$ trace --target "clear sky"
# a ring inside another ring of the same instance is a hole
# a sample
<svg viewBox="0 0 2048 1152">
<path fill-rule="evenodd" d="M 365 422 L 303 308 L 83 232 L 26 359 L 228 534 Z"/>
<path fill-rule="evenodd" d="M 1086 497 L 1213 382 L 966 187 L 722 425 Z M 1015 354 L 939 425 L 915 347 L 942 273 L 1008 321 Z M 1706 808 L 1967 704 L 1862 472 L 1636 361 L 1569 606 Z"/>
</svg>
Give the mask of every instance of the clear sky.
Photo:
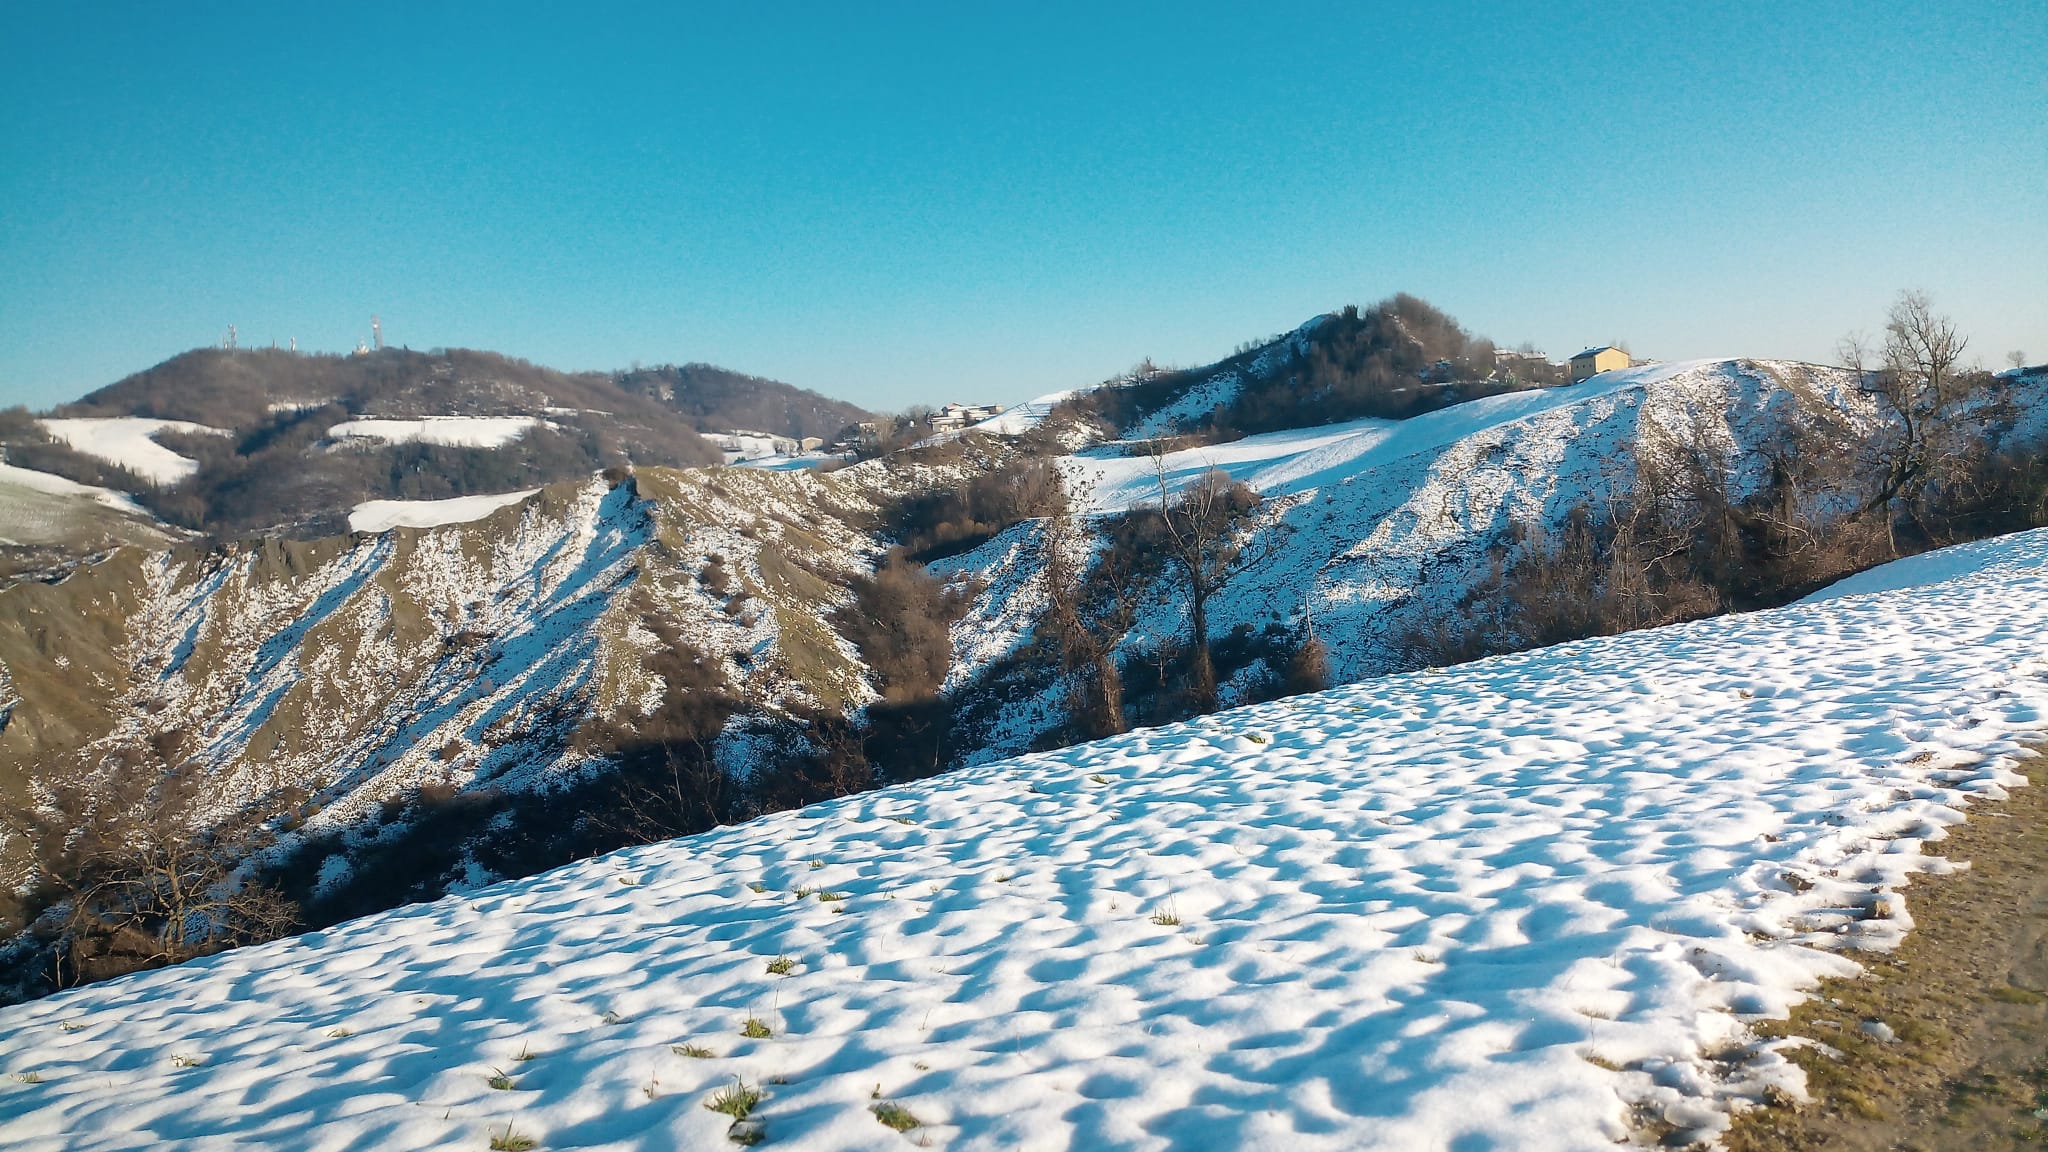
<svg viewBox="0 0 2048 1152">
<path fill-rule="evenodd" d="M 1927 290 L 1994 367 L 2014 348 L 2048 361 L 2048 0 L 1921 4 L 1778 3 L 1759 4 L 1015 4 L 10 4 L 0 11 L 0 401 L 47 407 L 239 327 L 241 342 L 346 350 L 379 314 L 390 344 L 491 348 L 567 369 L 702 359 L 886 408 L 951 399 L 1007 401 L 1105 378 L 1142 358 L 1197 364 L 1343 304 L 1414 291 L 1503 344 L 1531 340 L 1556 357 L 1618 337 L 1655 358 L 1734 354 L 1825 359 L 1845 330 L 1875 327 L 1898 289 Z"/>
</svg>

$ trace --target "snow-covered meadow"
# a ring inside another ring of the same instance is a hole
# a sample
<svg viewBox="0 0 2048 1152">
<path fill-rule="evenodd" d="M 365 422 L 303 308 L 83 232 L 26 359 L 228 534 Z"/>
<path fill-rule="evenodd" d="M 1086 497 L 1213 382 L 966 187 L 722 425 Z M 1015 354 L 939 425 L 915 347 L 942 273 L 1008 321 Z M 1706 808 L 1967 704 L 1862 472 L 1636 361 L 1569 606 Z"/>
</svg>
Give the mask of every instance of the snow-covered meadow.
<svg viewBox="0 0 2048 1152">
<path fill-rule="evenodd" d="M 2048 720 L 2048 532 L 2032 532 L 1909 563 L 1858 594 L 1358 684 L 816 806 L 0 1011 L 0 1131 L 19 1149 L 481 1147 L 508 1128 L 544 1148 L 727 1148 L 729 1118 L 704 1106 L 737 1078 L 764 1093 L 754 1114 L 770 1147 L 887 1149 L 907 1138 L 944 1148 L 1610 1148 L 1652 1115 L 1707 1138 L 1770 1084 L 1798 1093 L 1799 1069 L 1745 1034 L 1745 1021 L 1782 1014 L 1820 975 L 1853 973 L 1856 947 L 1886 947 L 1908 929 L 1920 844 L 2018 781 L 2008 761 Z M 877 1120 L 876 1105 L 895 1104 L 923 1124 L 902 1136 Z"/>
<path fill-rule="evenodd" d="M 140 516 L 149 515 L 130 495 L 102 487 L 82 484 L 49 473 L 19 467 L 0 461 L 0 491 L 13 488 L 48 496 L 73 497 L 88 500 L 103 507 Z"/>
<path fill-rule="evenodd" d="M 420 442 L 442 446 L 496 448 L 511 443 L 545 422 L 530 416 L 486 417 L 458 416 L 431 416 L 417 419 L 363 417 L 332 425 L 326 432 L 334 440 L 361 439 L 392 443 Z"/>
<path fill-rule="evenodd" d="M 350 512 L 348 522 L 351 532 L 376 533 L 399 527 L 426 528 L 473 522 L 507 506 L 521 502 L 538 492 L 537 488 L 504 493 L 475 495 L 435 500 L 375 500 L 358 503 Z"/>
<path fill-rule="evenodd" d="M 197 472 L 198 463 L 159 444 L 154 438 L 164 432 L 195 434 L 230 435 L 226 430 L 185 421 L 126 416 L 98 418 L 52 418 L 39 421 L 48 433 L 83 454 L 123 467 L 160 486 L 176 485 Z"/>
</svg>

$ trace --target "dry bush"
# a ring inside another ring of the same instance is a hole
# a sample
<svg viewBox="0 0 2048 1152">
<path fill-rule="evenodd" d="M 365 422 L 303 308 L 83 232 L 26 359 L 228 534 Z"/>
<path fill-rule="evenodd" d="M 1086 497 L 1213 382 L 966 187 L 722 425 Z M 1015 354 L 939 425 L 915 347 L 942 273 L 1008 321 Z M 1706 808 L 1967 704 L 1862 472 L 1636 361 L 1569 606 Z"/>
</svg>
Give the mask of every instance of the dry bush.
<svg viewBox="0 0 2048 1152">
<path fill-rule="evenodd" d="M 6 833 L 26 847 L 31 866 L 29 900 L 20 910 L 28 938 L 17 938 L 15 953 L 34 956 L 47 986 L 61 988 L 178 962 L 242 944 L 277 938 L 295 927 L 299 909 L 275 889 L 238 874 L 238 866 L 274 839 L 263 823 L 252 815 L 209 817 L 204 774 L 196 765 L 168 766 L 146 747 L 125 747 L 98 764 L 82 765 L 46 790 L 39 805 L 5 816 Z M 33 987 L 37 975 L 14 973 L 16 987 Z"/>
<path fill-rule="evenodd" d="M 932 698 L 943 683 L 952 658 L 949 625 L 960 618 L 972 601 L 971 589 L 949 586 L 900 553 L 892 553 L 872 574 L 852 580 L 853 603 L 835 612 L 832 620 L 842 635 L 855 644 L 877 680 L 885 702 L 904 703 Z"/>
<path fill-rule="evenodd" d="M 1028 459 L 1010 463 L 994 471 L 978 475 L 958 486 L 905 496 L 885 517 L 891 534 L 909 558 L 921 562 L 956 555 L 982 543 L 1015 524 L 1049 514 L 1061 504 L 1059 473 L 1049 461 Z"/>
</svg>

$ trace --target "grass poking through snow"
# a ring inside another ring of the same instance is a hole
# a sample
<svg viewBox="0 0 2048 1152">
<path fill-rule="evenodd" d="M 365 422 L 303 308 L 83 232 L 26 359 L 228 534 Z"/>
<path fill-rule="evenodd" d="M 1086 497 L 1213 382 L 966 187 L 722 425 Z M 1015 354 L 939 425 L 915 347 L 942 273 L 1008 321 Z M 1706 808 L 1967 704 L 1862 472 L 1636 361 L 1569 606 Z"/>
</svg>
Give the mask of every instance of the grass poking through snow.
<svg viewBox="0 0 2048 1152">
<path fill-rule="evenodd" d="M 873 1105 L 870 1109 L 880 1123 L 898 1132 L 905 1132 L 922 1126 L 922 1122 L 906 1108 L 894 1102 L 883 1102 Z"/>
</svg>

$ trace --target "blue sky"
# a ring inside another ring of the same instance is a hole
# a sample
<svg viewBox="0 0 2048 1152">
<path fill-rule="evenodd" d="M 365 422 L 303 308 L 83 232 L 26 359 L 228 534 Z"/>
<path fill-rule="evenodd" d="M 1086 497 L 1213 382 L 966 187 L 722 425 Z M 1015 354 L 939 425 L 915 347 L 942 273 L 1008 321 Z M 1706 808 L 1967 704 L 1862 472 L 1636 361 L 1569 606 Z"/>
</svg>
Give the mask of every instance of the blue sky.
<svg viewBox="0 0 2048 1152">
<path fill-rule="evenodd" d="M 1825 358 L 1845 330 L 1875 327 L 1898 289 L 1927 290 L 1994 367 L 2014 348 L 2048 361 L 2048 1 L 1977 4 L 1331 5 L 582 5 L 10 5 L 0 37 L 0 401 L 46 407 L 238 328 L 242 342 L 340 351 L 365 338 L 374 312 L 392 344 L 491 348 L 567 369 L 702 359 L 887 408 L 949 399 L 1006 401 L 1104 378 L 1144 357 L 1198 364 L 1341 304 L 1415 291 L 1503 344 L 1531 340 L 1557 357 L 1616 337 L 1657 358 L 1728 354 Z"/>
</svg>

